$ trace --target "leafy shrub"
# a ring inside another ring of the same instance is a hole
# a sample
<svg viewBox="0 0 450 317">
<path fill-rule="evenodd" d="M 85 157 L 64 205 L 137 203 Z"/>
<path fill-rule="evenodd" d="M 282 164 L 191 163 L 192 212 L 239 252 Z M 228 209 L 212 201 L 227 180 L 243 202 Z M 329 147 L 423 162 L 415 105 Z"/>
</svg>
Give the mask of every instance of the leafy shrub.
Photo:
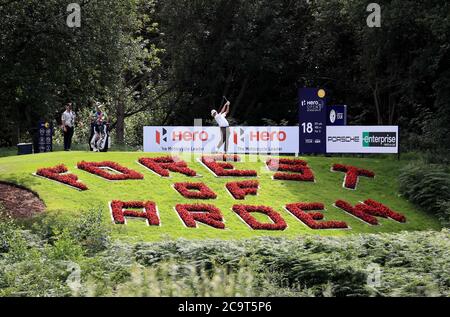
<svg viewBox="0 0 450 317">
<path fill-rule="evenodd" d="M 411 163 L 403 169 L 399 177 L 400 188 L 399 189 L 401 194 L 410 201 L 415 204 L 428 213 L 437 215 L 444 226 L 449 226 L 450 222 L 449 211 L 448 207 L 450 203 L 450 175 L 444 166 L 433 165 L 422 163 Z"/>
</svg>

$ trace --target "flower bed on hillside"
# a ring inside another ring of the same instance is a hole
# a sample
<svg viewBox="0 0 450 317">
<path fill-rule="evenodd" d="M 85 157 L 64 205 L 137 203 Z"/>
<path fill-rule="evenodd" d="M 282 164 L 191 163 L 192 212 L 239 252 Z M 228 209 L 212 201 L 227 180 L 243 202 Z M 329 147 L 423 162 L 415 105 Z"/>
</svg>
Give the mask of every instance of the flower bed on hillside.
<svg viewBox="0 0 450 317">
<path fill-rule="evenodd" d="M 216 199 L 217 195 L 207 186 L 203 183 L 176 183 L 175 182 L 174 187 L 183 197 L 191 199 Z"/>
<path fill-rule="evenodd" d="M 344 180 L 343 187 L 349 189 L 356 189 L 359 180 L 359 176 L 363 176 L 371 178 L 375 178 L 375 173 L 372 171 L 365 169 L 359 168 L 352 166 L 340 164 L 334 164 L 332 167 L 332 171 L 338 172 L 342 172 L 346 173 Z"/>
<path fill-rule="evenodd" d="M 257 192 L 259 187 L 259 183 L 260 182 L 256 181 L 251 180 L 253 181 L 230 182 L 226 184 L 226 187 L 233 197 L 238 200 L 244 200 L 246 195 L 257 195 Z"/>
<path fill-rule="evenodd" d="M 150 201 L 142 202 L 144 201 L 137 201 L 125 202 L 113 200 L 110 205 L 113 219 L 116 224 L 125 224 L 125 217 L 142 218 L 146 219 L 148 225 L 160 226 L 160 220 L 155 203 Z M 142 209 L 139 211 L 135 209 Z"/>
<path fill-rule="evenodd" d="M 254 170 L 237 170 L 229 161 L 235 162 L 240 161 L 240 157 L 236 155 L 216 155 L 212 156 L 202 156 L 201 160 L 203 164 L 213 172 L 216 176 L 221 177 L 256 177 L 258 173 Z M 219 159 L 223 161 L 218 162 Z"/>
<path fill-rule="evenodd" d="M 277 180 L 282 180 L 301 181 L 314 182 L 315 178 L 313 173 L 306 161 L 298 159 L 269 159 L 266 163 L 268 169 L 272 171 L 276 171 L 273 178 Z M 292 173 L 286 173 L 290 171 Z"/>
<path fill-rule="evenodd" d="M 392 211 L 391 209 L 384 205 L 371 199 L 369 199 L 363 202 L 354 206 L 342 200 L 335 201 L 336 208 L 337 207 L 368 223 L 372 225 L 378 225 L 378 219 L 375 217 L 390 218 L 398 222 L 406 222 L 406 217 L 399 213 Z"/>
<path fill-rule="evenodd" d="M 88 189 L 88 187 L 82 183 L 78 181 L 78 177 L 73 174 L 63 174 L 68 172 L 67 166 L 63 165 L 59 165 L 55 167 L 46 168 L 42 168 L 37 170 L 36 175 L 46 178 L 68 185 L 77 189 L 83 191 Z"/>
<path fill-rule="evenodd" d="M 323 213 L 319 212 L 306 212 L 309 211 L 325 210 L 324 204 L 320 203 L 294 203 L 286 205 L 286 209 L 297 218 L 308 226 L 312 229 L 344 229 L 349 227 L 345 222 L 341 221 L 317 221 L 323 219 L 324 217 Z"/>
<path fill-rule="evenodd" d="M 223 222 L 223 218 L 221 213 L 219 209 L 213 205 L 201 204 L 177 204 L 175 209 L 183 222 L 188 228 L 197 228 L 197 223 L 195 222 L 200 222 L 215 228 L 220 229 L 225 229 L 225 225 Z"/>
<path fill-rule="evenodd" d="M 147 158 L 139 158 L 138 162 L 147 168 L 151 170 L 157 174 L 163 177 L 169 177 L 171 172 L 179 173 L 187 176 L 192 177 L 197 176 L 196 171 L 188 167 L 186 162 L 176 157 L 166 156 L 167 157 Z"/>
<path fill-rule="evenodd" d="M 90 173 L 112 181 L 123 180 L 140 180 L 144 178 L 142 174 L 135 171 L 122 166 L 117 163 L 109 161 L 99 162 L 88 162 L 82 161 L 77 164 L 77 167 L 80 169 Z M 111 172 L 106 169 L 110 169 L 118 173 Z"/>
<path fill-rule="evenodd" d="M 278 212 L 274 211 L 271 207 L 261 206 L 235 205 L 232 207 L 233 211 L 239 215 L 239 217 L 253 229 L 256 230 L 284 230 L 288 227 L 285 221 Z M 274 223 L 262 223 L 255 218 L 250 214 L 254 212 L 261 213 L 267 215 Z"/>
</svg>

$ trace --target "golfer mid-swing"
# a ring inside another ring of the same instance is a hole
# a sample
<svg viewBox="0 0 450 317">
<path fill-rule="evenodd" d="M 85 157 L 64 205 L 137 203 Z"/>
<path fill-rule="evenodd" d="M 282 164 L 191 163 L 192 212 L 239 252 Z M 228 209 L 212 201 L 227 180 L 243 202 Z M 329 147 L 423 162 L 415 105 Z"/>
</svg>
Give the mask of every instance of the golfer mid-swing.
<svg viewBox="0 0 450 317">
<path fill-rule="evenodd" d="M 212 117 L 215 119 L 219 126 L 221 131 L 221 140 L 216 148 L 220 149 L 224 143 L 224 152 L 227 153 L 228 149 L 228 138 L 230 134 L 230 131 L 229 124 L 226 118 L 229 112 L 231 103 L 227 100 L 219 114 L 216 110 L 212 110 L 211 113 Z"/>
</svg>

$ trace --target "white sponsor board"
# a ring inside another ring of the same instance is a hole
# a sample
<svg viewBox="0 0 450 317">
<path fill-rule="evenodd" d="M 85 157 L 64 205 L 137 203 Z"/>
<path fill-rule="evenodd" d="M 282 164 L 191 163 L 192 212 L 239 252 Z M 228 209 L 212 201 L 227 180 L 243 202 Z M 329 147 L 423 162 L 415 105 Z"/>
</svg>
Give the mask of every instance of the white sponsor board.
<svg viewBox="0 0 450 317">
<path fill-rule="evenodd" d="M 327 126 L 327 153 L 398 153 L 399 135 L 399 131 L 398 126 Z"/>
<path fill-rule="evenodd" d="M 221 132 L 219 127 L 185 126 L 170 127 L 164 126 L 150 126 L 144 128 L 144 152 L 196 152 L 207 153 L 223 151 L 223 145 L 220 149 L 216 149 L 221 139 Z M 269 126 L 265 127 L 230 127 L 230 134 L 228 140 L 228 152 L 233 153 L 295 153 L 298 151 L 299 137 L 299 132 L 298 127 L 280 127 Z"/>
</svg>

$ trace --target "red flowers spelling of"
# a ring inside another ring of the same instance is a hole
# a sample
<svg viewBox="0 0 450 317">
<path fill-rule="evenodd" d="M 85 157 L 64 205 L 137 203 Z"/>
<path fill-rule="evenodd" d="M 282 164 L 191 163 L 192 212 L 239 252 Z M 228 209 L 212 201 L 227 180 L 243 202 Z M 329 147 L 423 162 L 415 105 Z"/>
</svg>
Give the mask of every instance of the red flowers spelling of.
<svg viewBox="0 0 450 317">
<path fill-rule="evenodd" d="M 257 193 L 259 185 L 258 181 L 243 181 L 239 182 L 230 182 L 226 184 L 226 187 L 235 199 L 240 200 L 244 200 L 246 195 L 257 195 Z"/>
<path fill-rule="evenodd" d="M 183 197 L 191 199 L 216 199 L 217 195 L 207 186 L 203 183 L 176 183 L 175 182 L 174 187 Z"/>
<path fill-rule="evenodd" d="M 364 204 L 358 204 L 354 207 L 350 204 L 342 200 L 335 201 L 335 205 L 339 208 L 372 225 L 378 225 L 378 221 L 376 217 L 390 218 L 396 221 L 401 222 L 406 222 L 406 217 L 400 213 L 396 213 L 386 206 L 382 204 L 371 199 L 367 199 L 369 200 L 364 201 Z"/>
<path fill-rule="evenodd" d="M 219 177 L 257 177 L 257 172 L 253 170 L 236 170 L 232 164 L 227 161 L 231 161 L 236 162 L 240 161 L 240 157 L 236 155 L 215 155 L 211 156 L 202 156 L 202 163 L 208 167 L 213 173 Z M 219 160 L 225 162 L 218 162 Z"/>
<path fill-rule="evenodd" d="M 257 230 L 284 230 L 288 227 L 285 221 L 281 216 L 281 215 L 269 207 L 263 206 L 233 205 L 233 211 L 237 213 L 252 229 Z M 267 215 L 274 223 L 261 223 L 249 213 L 258 212 Z"/>
<path fill-rule="evenodd" d="M 43 177 L 60 182 L 61 183 L 71 186 L 75 188 L 83 191 L 88 189 L 88 187 L 82 183 L 78 181 L 78 177 L 73 174 L 62 174 L 68 172 L 67 166 L 63 165 L 59 165 L 55 167 L 46 168 L 42 168 L 37 170 L 36 174 Z"/>
<path fill-rule="evenodd" d="M 215 228 L 220 229 L 224 229 L 225 227 L 223 220 L 222 214 L 218 208 L 212 205 L 202 204 L 177 204 L 175 208 L 180 217 L 186 226 L 190 228 L 197 228 L 197 223 L 195 222 L 200 222 Z"/>
<path fill-rule="evenodd" d="M 150 201 L 143 202 L 139 201 L 124 202 L 115 200 L 111 202 L 111 209 L 113 218 L 116 224 L 125 224 L 125 217 L 143 218 L 147 220 L 148 225 L 160 226 L 160 220 L 155 203 Z M 142 209 L 142 211 L 130 210 L 126 209 Z"/>
<path fill-rule="evenodd" d="M 358 168 L 357 167 L 340 164 L 334 164 L 332 167 L 332 171 L 337 171 L 346 173 L 344 181 L 344 187 L 350 189 L 356 189 L 359 178 L 359 176 L 363 176 L 371 178 L 375 178 L 375 173 L 369 170 Z"/>
<path fill-rule="evenodd" d="M 269 159 L 266 163 L 269 170 L 274 171 L 278 171 L 273 175 L 274 179 L 281 180 L 303 181 L 314 182 L 315 179 L 312 170 L 308 167 L 307 162 L 302 160 L 296 159 Z M 282 173 L 284 172 L 294 172 L 292 173 Z"/>
<path fill-rule="evenodd" d="M 348 228 L 347 224 L 342 221 L 323 221 L 319 222 L 318 220 L 322 220 L 324 217 L 323 213 L 319 212 L 305 212 L 310 211 L 324 210 L 324 204 L 320 203 L 294 203 L 292 204 L 287 204 L 286 207 L 287 210 L 305 224 L 312 229 L 337 229 Z"/>
<path fill-rule="evenodd" d="M 77 167 L 92 174 L 99 176 L 108 180 L 116 181 L 117 180 L 129 180 L 133 179 L 138 180 L 145 178 L 142 174 L 135 171 L 122 166 L 117 163 L 109 161 L 101 162 L 88 162 L 82 161 L 77 164 Z M 118 172 L 118 174 L 112 173 L 104 169 L 109 168 L 113 170 Z"/>
<path fill-rule="evenodd" d="M 169 171 L 183 174 L 187 176 L 193 177 L 197 175 L 195 170 L 188 168 L 187 163 L 180 159 L 176 157 L 166 156 L 167 157 L 149 158 L 141 158 L 137 161 L 141 164 L 163 177 L 169 177 L 170 175 Z"/>
</svg>

